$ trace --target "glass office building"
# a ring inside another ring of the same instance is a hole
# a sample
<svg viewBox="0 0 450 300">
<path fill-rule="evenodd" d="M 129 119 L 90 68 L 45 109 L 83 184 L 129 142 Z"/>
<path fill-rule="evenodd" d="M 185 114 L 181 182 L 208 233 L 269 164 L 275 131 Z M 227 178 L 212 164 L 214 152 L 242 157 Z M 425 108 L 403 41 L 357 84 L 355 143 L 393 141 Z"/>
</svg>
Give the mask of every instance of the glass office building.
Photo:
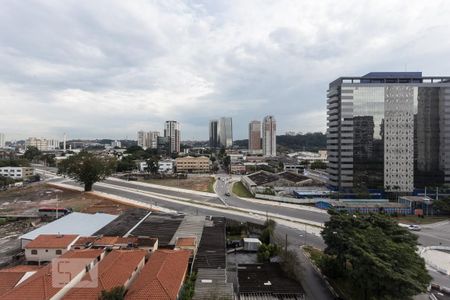
<svg viewBox="0 0 450 300">
<path fill-rule="evenodd" d="M 450 77 L 423 77 L 420 72 L 403 72 L 399 73 L 370 73 L 361 77 L 340 77 L 329 85 L 327 106 L 327 138 L 329 185 L 336 190 L 357 192 L 369 189 L 383 189 L 389 191 L 411 192 L 416 188 L 440 185 L 450 182 Z"/>
</svg>

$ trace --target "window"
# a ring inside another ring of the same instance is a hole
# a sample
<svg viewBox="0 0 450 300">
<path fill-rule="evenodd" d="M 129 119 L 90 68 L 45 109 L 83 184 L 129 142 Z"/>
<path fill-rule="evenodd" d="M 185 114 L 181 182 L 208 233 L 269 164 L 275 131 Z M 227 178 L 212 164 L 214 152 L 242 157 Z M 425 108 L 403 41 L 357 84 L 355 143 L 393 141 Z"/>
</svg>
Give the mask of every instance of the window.
<svg viewBox="0 0 450 300">
<path fill-rule="evenodd" d="M 37 255 L 37 250 L 31 250 L 31 254 L 33 255 Z"/>
<path fill-rule="evenodd" d="M 56 255 L 61 255 L 62 254 L 62 250 L 58 249 L 55 251 Z"/>
</svg>

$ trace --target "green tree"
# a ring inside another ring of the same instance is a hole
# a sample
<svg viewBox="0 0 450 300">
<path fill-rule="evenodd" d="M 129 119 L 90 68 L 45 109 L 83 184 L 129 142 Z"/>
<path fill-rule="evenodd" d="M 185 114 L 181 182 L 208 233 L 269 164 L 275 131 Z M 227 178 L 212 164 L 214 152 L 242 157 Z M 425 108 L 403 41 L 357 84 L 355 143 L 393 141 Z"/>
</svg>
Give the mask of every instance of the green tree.
<svg viewBox="0 0 450 300">
<path fill-rule="evenodd" d="M 117 162 L 117 171 L 119 172 L 123 172 L 132 171 L 136 166 L 136 164 L 132 156 L 126 156 Z"/>
<path fill-rule="evenodd" d="M 311 162 L 310 168 L 313 169 L 325 169 L 327 168 L 327 164 L 326 163 L 322 161 L 317 160 L 312 163 Z"/>
<path fill-rule="evenodd" d="M 445 198 L 447 199 L 443 199 L 435 200 L 433 204 L 433 208 L 437 211 L 438 214 L 449 215 L 450 213 L 450 198 Z"/>
<path fill-rule="evenodd" d="M 125 297 L 125 288 L 122 286 L 117 286 L 108 291 L 107 290 L 103 290 L 101 291 L 101 295 L 99 296 L 99 300 L 123 300 Z"/>
<path fill-rule="evenodd" d="M 259 263 L 269 262 L 271 257 L 277 256 L 280 250 L 279 246 L 275 244 L 261 244 L 258 250 L 257 255 L 257 259 Z"/>
<path fill-rule="evenodd" d="M 67 175 L 72 178 L 81 183 L 84 184 L 84 191 L 91 191 L 94 183 L 104 180 L 108 176 L 116 169 L 116 160 L 111 158 L 105 158 L 86 151 L 81 151 L 80 153 L 72 156 L 61 162 L 58 167 L 58 173 Z"/>
<path fill-rule="evenodd" d="M 36 147 L 32 146 L 28 146 L 26 151 L 25 152 L 23 156 L 30 161 L 31 161 L 38 158 L 42 155 L 42 152 Z"/>
<path fill-rule="evenodd" d="M 158 164 L 158 160 L 154 159 L 155 158 L 151 158 L 146 161 L 147 166 L 146 168 L 148 172 L 152 174 L 156 174 L 158 172 L 159 168 Z"/>
<path fill-rule="evenodd" d="M 341 269 L 343 279 L 350 283 L 358 299 L 409 299 L 413 296 L 425 291 L 431 279 L 425 267 L 424 261 L 417 253 L 417 237 L 404 228 L 400 227 L 391 217 L 382 214 L 354 215 L 330 211 L 330 220 L 325 223 L 325 227 L 322 232 L 322 236 L 327 246 L 324 252 L 330 257 L 326 264 L 335 264 L 334 269 Z M 331 277 L 340 275 L 336 274 L 325 274 Z M 326 266 L 322 266 L 322 270 L 326 270 Z"/>
</svg>

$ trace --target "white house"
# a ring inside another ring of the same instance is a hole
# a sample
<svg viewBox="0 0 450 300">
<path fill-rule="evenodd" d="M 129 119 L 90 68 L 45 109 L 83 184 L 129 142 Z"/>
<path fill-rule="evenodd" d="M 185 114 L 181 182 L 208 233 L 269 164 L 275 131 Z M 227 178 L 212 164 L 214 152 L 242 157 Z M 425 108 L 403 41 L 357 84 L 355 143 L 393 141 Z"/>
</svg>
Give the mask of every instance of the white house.
<svg viewBox="0 0 450 300">
<path fill-rule="evenodd" d="M 51 260 L 60 256 L 70 250 L 72 246 L 80 236 L 76 235 L 50 234 L 52 235 L 40 235 L 32 241 L 28 243 L 25 247 L 25 257 L 27 261 L 42 262 L 51 261 Z"/>
<path fill-rule="evenodd" d="M 7 177 L 9 177 L 13 179 L 22 179 L 30 177 L 34 175 L 34 169 L 30 167 L 1 167 L 0 170 L 0 176 Z"/>
<path fill-rule="evenodd" d="M 169 159 L 167 160 L 162 160 L 158 161 L 158 172 L 161 173 L 165 173 L 169 174 L 173 173 L 174 165 L 174 160 Z"/>
</svg>

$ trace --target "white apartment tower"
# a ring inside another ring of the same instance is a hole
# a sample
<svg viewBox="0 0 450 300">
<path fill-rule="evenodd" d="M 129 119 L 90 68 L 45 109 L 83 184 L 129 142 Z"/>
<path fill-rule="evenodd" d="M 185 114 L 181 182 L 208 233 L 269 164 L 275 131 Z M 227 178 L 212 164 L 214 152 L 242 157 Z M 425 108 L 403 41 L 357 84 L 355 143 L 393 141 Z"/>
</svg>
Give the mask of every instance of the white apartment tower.
<svg viewBox="0 0 450 300">
<path fill-rule="evenodd" d="M 271 157 L 276 156 L 276 121 L 274 117 L 269 115 L 270 116 L 266 116 L 263 120 L 262 128 L 263 134 L 263 155 L 265 156 L 269 156 Z"/>
<path fill-rule="evenodd" d="M 169 138 L 169 153 L 179 153 L 180 151 L 180 126 L 178 122 L 177 121 L 169 120 L 171 121 L 166 121 L 165 126 L 164 132 L 164 136 Z"/>
<path fill-rule="evenodd" d="M 151 131 L 147 132 L 140 130 L 142 131 L 138 131 L 137 135 L 137 139 L 138 145 L 144 149 L 150 148 L 152 149 L 156 149 L 157 147 L 157 138 L 159 137 L 160 133 L 157 131 Z"/>
</svg>

